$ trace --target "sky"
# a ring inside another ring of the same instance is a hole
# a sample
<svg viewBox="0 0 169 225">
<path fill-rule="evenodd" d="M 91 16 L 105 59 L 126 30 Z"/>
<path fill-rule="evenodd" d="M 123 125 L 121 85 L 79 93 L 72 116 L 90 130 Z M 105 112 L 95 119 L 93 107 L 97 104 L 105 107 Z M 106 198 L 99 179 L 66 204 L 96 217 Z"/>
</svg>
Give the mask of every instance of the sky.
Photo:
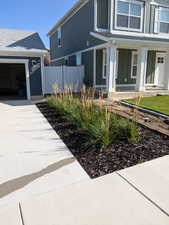
<svg viewBox="0 0 169 225">
<path fill-rule="evenodd" d="M 5 1 L 1 1 L 0 14 L 0 28 L 14 29 L 25 30 L 37 31 L 40 35 L 46 46 L 47 47 L 49 47 L 49 43 L 48 39 L 46 35 L 48 32 L 56 23 L 73 5 L 78 0 L 22 0 L 3 0 Z"/>
</svg>

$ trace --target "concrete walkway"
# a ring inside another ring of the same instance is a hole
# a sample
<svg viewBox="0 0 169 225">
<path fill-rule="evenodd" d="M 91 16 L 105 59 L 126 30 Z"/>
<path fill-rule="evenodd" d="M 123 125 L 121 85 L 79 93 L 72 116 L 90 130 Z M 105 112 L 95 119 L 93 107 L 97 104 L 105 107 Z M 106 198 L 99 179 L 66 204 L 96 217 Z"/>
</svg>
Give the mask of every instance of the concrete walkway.
<svg viewBox="0 0 169 225">
<path fill-rule="evenodd" d="M 169 156 L 167 156 L 162 158 L 137 166 L 90 181 L 80 183 L 70 186 L 59 191 L 55 191 L 27 201 L 21 202 L 20 209 L 24 225 L 76 225 L 114 225 L 112 224 L 121 225 L 169 225 Z"/>
<path fill-rule="evenodd" d="M 10 207 L 3 207 L 0 212 L 0 219 L 3 225 L 87 225 L 169 225 L 169 177 L 168 173 L 169 169 L 169 155 L 160 159 L 154 160 L 150 162 L 124 170 L 93 180 L 85 181 L 68 186 L 61 189 L 57 189 L 42 195 L 25 201 L 21 201 L 20 204 L 10 205 Z"/>
<path fill-rule="evenodd" d="M 0 102 L 0 207 L 5 204 L 16 202 L 44 193 L 51 191 L 54 189 L 63 187 L 89 178 L 88 176 L 79 164 L 75 159 L 62 141 L 39 111 L 36 106 L 27 101 L 9 101 L 7 102 Z"/>
</svg>

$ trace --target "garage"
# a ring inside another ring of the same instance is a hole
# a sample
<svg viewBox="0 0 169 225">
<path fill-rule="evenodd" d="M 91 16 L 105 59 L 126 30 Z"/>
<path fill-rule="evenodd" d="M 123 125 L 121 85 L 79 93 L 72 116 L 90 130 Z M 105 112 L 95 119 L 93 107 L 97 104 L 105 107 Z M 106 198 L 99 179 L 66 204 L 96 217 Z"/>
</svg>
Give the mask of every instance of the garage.
<svg viewBox="0 0 169 225">
<path fill-rule="evenodd" d="M 0 100 L 17 100 L 28 99 L 28 100 L 41 98 L 43 95 L 43 76 L 44 58 L 48 53 L 38 33 L 33 31 L 20 30 L 0 29 Z"/>
<path fill-rule="evenodd" d="M 27 98 L 26 83 L 26 79 L 25 64 L 21 63 L 0 63 L 0 99 L 25 99 Z"/>
</svg>

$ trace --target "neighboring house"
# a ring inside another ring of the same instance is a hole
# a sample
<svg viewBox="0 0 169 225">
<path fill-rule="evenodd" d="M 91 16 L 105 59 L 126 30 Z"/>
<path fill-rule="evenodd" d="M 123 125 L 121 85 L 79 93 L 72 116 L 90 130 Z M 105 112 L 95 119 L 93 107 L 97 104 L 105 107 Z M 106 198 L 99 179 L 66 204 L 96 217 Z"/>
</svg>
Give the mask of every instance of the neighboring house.
<svg viewBox="0 0 169 225">
<path fill-rule="evenodd" d="M 14 98 L 25 98 L 30 99 L 36 97 L 36 98 L 43 95 L 43 82 L 42 75 L 43 77 L 44 56 L 47 52 L 45 47 L 38 33 L 37 32 L 18 30 L 0 29 L 0 98 L 4 97 L 4 95 L 7 99 Z"/>
<path fill-rule="evenodd" d="M 72 65 L 78 65 L 83 64 L 85 67 L 85 84 L 99 88 L 104 88 L 109 93 L 117 91 L 142 91 L 158 89 L 169 90 L 169 0 L 79 0 L 51 30 L 48 34 L 50 41 L 51 61 L 53 66 L 65 64 Z"/>
</svg>

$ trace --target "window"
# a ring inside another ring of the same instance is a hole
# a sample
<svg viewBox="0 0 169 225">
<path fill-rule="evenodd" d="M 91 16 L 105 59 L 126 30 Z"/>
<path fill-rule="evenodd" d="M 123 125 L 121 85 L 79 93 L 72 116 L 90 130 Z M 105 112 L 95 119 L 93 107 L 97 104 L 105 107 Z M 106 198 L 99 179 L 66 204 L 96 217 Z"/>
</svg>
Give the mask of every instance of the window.
<svg viewBox="0 0 169 225">
<path fill-rule="evenodd" d="M 131 78 L 136 78 L 137 74 L 138 59 L 138 53 L 136 52 L 132 52 L 132 56 L 131 71 Z"/>
<path fill-rule="evenodd" d="M 117 0 L 116 23 L 116 28 L 127 30 L 140 31 L 142 30 L 143 12 L 143 2 L 128 0 Z"/>
<path fill-rule="evenodd" d="M 58 43 L 58 47 L 61 47 L 61 40 L 62 36 L 61 33 L 61 29 L 60 27 L 57 31 L 57 35 Z"/>
<path fill-rule="evenodd" d="M 159 24 L 160 24 L 159 28 L 159 32 L 162 33 L 169 33 L 169 8 L 166 8 L 160 7 L 159 12 Z"/>
<path fill-rule="evenodd" d="M 103 63 L 102 74 L 102 78 L 105 79 L 106 79 L 107 75 L 107 49 L 103 49 Z"/>
<path fill-rule="evenodd" d="M 164 62 L 164 57 L 158 57 L 157 59 L 157 63 L 163 64 Z"/>
<path fill-rule="evenodd" d="M 81 53 L 80 53 L 76 55 L 76 63 L 77 67 L 79 65 L 81 65 Z"/>
</svg>

